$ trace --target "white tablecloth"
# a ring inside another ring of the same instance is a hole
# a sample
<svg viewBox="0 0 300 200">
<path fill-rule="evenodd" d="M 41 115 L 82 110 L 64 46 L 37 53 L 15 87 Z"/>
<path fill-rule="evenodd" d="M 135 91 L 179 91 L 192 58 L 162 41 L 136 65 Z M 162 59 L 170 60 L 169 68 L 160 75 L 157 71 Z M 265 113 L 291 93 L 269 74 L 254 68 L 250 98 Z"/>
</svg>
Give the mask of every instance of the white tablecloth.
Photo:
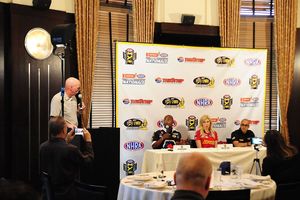
<svg viewBox="0 0 300 200">
<path fill-rule="evenodd" d="M 118 196 L 118 200 L 170 200 L 176 188 L 175 186 L 167 186 L 161 189 L 151 189 L 145 188 L 143 184 L 139 186 L 134 186 L 135 181 L 132 176 L 127 176 L 120 181 Z M 276 184 L 273 180 L 269 179 L 268 180 L 260 181 L 256 182 L 260 185 L 251 190 L 250 200 L 275 200 Z M 239 181 L 246 180 L 244 181 L 256 179 L 262 178 L 259 176 L 247 174 L 243 174 L 241 179 L 232 179 L 231 182 Z M 174 171 L 168 171 L 164 173 L 167 177 L 166 176 L 165 180 L 172 180 L 173 178 Z M 229 189 L 220 187 L 218 188 L 212 188 L 210 189 L 217 190 Z M 146 183 L 158 180 L 154 179 L 150 180 L 144 182 Z M 155 173 L 149 173 L 150 176 L 155 176 Z M 227 180 L 232 178 L 230 176 L 226 176 Z M 232 189 L 237 189 L 236 187 Z"/>
<path fill-rule="evenodd" d="M 230 149 L 206 148 L 193 148 L 189 150 L 175 151 L 169 151 L 165 149 L 157 150 L 146 150 L 144 154 L 142 167 L 141 172 L 142 173 L 152 172 L 156 172 L 160 170 L 169 171 L 175 171 L 178 162 L 181 155 L 191 152 L 200 152 L 206 155 L 210 160 L 214 168 L 217 169 L 222 161 L 231 161 L 232 164 L 241 166 L 244 173 L 249 173 L 253 163 L 253 161 L 256 157 L 256 152 L 260 162 L 260 166 L 262 164 L 262 160 L 266 155 L 266 148 L 261 148 L 258 152 L 252 147 L 235 147 Z M 255 174 L 255 165 L 252 172 Z"/>
</svg>

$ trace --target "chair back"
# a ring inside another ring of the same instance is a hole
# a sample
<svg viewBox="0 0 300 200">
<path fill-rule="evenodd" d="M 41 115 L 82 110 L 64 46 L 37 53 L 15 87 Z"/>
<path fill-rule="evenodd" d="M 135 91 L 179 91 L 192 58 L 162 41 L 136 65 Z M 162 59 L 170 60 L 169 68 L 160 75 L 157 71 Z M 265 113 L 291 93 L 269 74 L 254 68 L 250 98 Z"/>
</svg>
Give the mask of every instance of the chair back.
<svg viewBox="0 0 300 200">
<path fill-rule="evenodd" d="M 49 175 L 45 172 L 41 172 L 40 179 L 41 177 L 42 187 L 42 200 L 54 200 L 54 193 L 53 188 L 51 184 L 51 179 Z"/>
<path fill-rule="evenodd" d="M 297 199 L 298 193 L 299 195 L 300 187 L 300 182 L 294 182 L 292 183 L 278 184 L 277 186 L 275 200 L 295 199 Z"/>
<path fill-rule="evenodd" d="M 108 199 L 107 192 L 107 186 L 93 185 L 81 182 L 75 182 L 75 186 L 77 190 L 78 194 L 78 200 L 104 200 Z"/>
<path fill-rule="evenodd" d="M 250 200 L 250 189 L 242 189 L 240 190 L 231 190 L 213 191 L 209 191 L 208 195 L 206 199 L 207 200 Z"/>
<path fill-rule="evenodd" d="M 190 139 L 189 141 L 191 149 L 192 148 L 197 148 L 196 141 L 194 139 Z"/>
</svg>

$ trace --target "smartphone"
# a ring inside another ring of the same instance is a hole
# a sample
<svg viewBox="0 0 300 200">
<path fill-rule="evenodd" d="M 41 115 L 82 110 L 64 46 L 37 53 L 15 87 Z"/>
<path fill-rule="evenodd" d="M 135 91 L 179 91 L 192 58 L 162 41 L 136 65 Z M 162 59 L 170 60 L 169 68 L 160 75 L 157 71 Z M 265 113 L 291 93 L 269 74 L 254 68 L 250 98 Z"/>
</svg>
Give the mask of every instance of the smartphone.
<svg viewBox="0 0 300 200">
<path fill-rule="evenodd" d="M 254 137 L 255 138 L 251 138 L 251 142 L 252 144 L 261 145 L 262 143 L 262 138 Z"/>
<path fill-rule="evenodd" d="M 83 136 L 83 128 L 75 128 L 75 135 L 79 135 Z"/>
</svg>

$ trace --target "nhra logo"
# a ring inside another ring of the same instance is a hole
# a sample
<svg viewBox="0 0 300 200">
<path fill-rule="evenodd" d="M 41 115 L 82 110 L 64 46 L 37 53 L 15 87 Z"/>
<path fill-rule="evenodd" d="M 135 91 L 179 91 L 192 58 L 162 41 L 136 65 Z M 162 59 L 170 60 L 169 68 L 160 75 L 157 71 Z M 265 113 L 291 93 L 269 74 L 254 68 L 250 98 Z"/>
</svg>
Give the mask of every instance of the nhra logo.
<svg viewBox="0 0 300 200">
<path fill-rule="evenodd" d="M 235 60 L 234 59 L 230 59 L 230 58 L 225 56 L 222 56 L 218 57 L 214 60 L 217 65 L 218 63 L 218 66 L 227 66 L 229 67 L 233 65 Z"/>
<path fill-rule="evenodd" d="M 137 164 L 134 160 L 130 159 L 128 160 L 124 163 L 123 164 L 123 169 L 126 173 L 126 176 L 130 175 L 134 175 L 134 173 L 137 169 Z"/>
<path fill-rule="evenodd" d="M 260 59 L 256 58 L 249 58 L 244 61 L 244 62 L 246 65 L 253 66 L 261 65 L 261 63 Z"/>
<path fill-rule="evenodd" d="M 150 104 L 154 101 L 153 100 L 139 99 L 129 99 L 127 98 L 123 100 L 123 103 L 126 104 Z"/>
<path fill-rule="evenodd" d="M 223 84 L 227 86 L 239 86 L 241 84 L 241 80 L 237 78 L 228 78 L 223 80 Z"/>
<path fill-rule="evenodd" d="M 136 74 L 122 74 L 122 84 L 138 85 L 144 85 L 145 83 L 145 76 L 146 78 L 145 74 L 140 74 L 134 73 Z"/>
<path fill-rule="evenodd" d="M 221 105 L 222 105 L 224 110 L 229 110 L 230 109 L 233 102 L 233 100 L 230 95 L 224 95 L 222 99 L 221 97 Z"/>
<path fill-rule="evenodd" d="M 184 108 L 184 100 L 182 97 L 180 101 L 178 98 L 174 97 L 167 97 L 169 98 L 165 98 L 162 102 L 165 106 L 166 107 L 175 107 Z"/>
<path fill-rule="evenodd" d="M 196 129 L 196 128 L 198 124 L 198 120 L 194 115 L 190 115 L 186 120 L 186 126 L 187 126 L 189 131 L 197 130 Z"/>
<path fill-rule="evenodd" d="M 185 80 L 183 79 L 169 78 L 163 78 L 157 77 L 155 80 L 156 83 L 167 83 L 176 84 L 180 84 Z"/>
<path fill-rule="evenodd" d="M 197 77 L 193 80 L 194 84 L 196 84 L 198 86 L 204 87 L 208 87 L 213 88 L 214 86 L 215 80 L 212 78 L 210 79 L 206 77 L 202 76 L 198 77 Z"/>
<path fill-rule="evenodd" d="M 226 128 L 226 125 L 227 119 L 223 117 L 220 118 L 218 117 L 216 118 L 211 118 L 212 123 L 212 127 L 215 128 Z"/>
<path fill-rule="evenodd" d="M 206 60 L 204 58 L 190 57 L 178 57 L 177 60 L 178 62 L 183 63 L 181 62 L 196 63 L 202 63 Z"/>
<path fill-rule="evenodd" d="M 253 89 L 257 89 L 259 84 L 260 84 L 260 78 L 256 75 L 252 75 L 249 80 L 249 84 L 252 90 Z"/>
<path fill-rule="evenodd" d="M 213 100 L 212 100 L 208 98 L 198 98 L 200 99 L 195 99 L 194 101 L 194 105 L 203 107 L 210 106 L 213 104 Z"/>
<path fill-rule="evenodd" d="M 133 151 L 142 150 L 144 147 L 144 143 L 140 141 L 128 141 L 130 142 L 126 142 L 124 145 L 124 149 L 128 150 L 129 151 Z"/>
<path fill-rule="evenodd" d="M 136 54 L 133 49 L 129 48 L 124 51 L 126 52 L 123 52 L 123 59 L 125 60 L 125 64 L 133 65 L 134 64 L 134 60 L 136 60 Z"/>
<path fill-rule="evenodd" d="M 146 130 L 147 128 L 147 121 L 145 118 L 143 121 L 139 119 L 135 118 L 133 118 L 126 120 L 124 123 L 124 124 L 127 128 L 138 129 Z"/>
<path fill-rule="evenodd" d="M 166 64 L 168 63 L 168 55 L 167 53 L 153 52 L 154 53 L 149 52 L 147 53 L 146 54 L 146 63 L 151 63 Z"/>
<path fill-rule="evenodd" d="M 243 97 L 245 98 L 240 98 L 240 107 L 257 107 L 259 103 L 259 98 L 257 97 Z"/>
<path fill-rule="evenodd" d="M 162 119 L 160 120 L 156 123 L 156 124 L 158 128 L 164 128 L 164 120 Z M 172 127 L 176 127 L 177 125 L 177 121 L 174 119 L 172 126 Z"/>
</svg>

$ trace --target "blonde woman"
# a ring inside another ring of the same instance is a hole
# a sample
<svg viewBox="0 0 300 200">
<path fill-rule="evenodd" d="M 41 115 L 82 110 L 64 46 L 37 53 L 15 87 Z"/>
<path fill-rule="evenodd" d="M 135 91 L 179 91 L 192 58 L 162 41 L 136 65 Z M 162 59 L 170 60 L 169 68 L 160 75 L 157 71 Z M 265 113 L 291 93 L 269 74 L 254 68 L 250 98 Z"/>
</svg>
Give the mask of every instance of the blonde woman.
<svg viewBox="0 0 300 200">
<path fill-rule="evenodd" d="M 212 148 L 217 147 L 218 140 L 218 136 L 216 131 L 212 130 L 212 124 L 211 120 L 208 115 L 203 115 L 200 119 L 200 123 L 199 128 L 196 132 L 195 135 L 195 139 L 197 147 L 198 148 Z"/>
</svg>

